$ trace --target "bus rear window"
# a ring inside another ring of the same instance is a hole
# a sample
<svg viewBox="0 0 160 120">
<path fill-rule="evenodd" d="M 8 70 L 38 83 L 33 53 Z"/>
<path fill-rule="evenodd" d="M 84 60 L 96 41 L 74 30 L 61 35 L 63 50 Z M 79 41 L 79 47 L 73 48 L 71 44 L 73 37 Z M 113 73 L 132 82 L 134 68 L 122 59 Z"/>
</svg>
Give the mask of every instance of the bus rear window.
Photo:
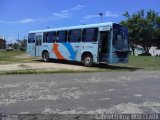
<svg viewBox="0 0 160 120">
<path fill-rule="evenodd" d="M 83 32 L 83 37 L 82 41 L 85 42 L 96 42 L 97 41 L 98 33 L 98 29 L 96 28 L 90 28 L 88 29 L 84 29 Z"/>
<path fill-rule="evenodd" d="M 35 43 L 36 35 L 35 33 L 30 33 L 28 37 L 28 43 Z"/>
</svg>

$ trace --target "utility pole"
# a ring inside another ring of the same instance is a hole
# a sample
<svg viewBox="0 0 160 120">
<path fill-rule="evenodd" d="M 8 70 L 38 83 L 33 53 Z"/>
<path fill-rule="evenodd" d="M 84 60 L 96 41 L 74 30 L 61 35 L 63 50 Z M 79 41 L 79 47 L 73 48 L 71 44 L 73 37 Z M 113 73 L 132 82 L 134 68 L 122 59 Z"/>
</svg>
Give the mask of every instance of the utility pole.
<svg viewBox="0 0 160 120">
<path fill-rule="evenodd" d="M 103 13 L 99 13 L 99 15 L 101 19 L 101 24 L 102 22 Z"/>
<path fill-rule="evenodd" d="M 19 47 L 19 51 L 20 49 L 20 45 L 19 34 L 17 34 L 18 38 L 17 40 Z"/>
<path fill-rule="evenodd" d="M 17 40 L 19 43 L 19 34 L 17 34 L 18 38 Z"/>
</svg>

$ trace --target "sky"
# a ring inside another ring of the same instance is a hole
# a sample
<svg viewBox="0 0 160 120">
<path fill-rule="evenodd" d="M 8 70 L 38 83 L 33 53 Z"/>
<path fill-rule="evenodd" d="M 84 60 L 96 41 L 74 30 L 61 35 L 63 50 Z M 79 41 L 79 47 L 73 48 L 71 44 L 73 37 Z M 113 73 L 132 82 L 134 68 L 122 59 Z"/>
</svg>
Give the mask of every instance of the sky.
<svg viewBox="0 0 160 120">
<path fill-rule="evenodd" d="M 103 13 L 102 21 L 105 22 L 114 22 L 118 23 L 123 20 L 125 20 L 125 18 L 122 14 L 126 11 L 127 11 L 131 14 L 138 11 L 139 10 L 143 9 L 147 11 L 151 9 L 156 11 L 160 13 L 160 0 L 0 0 L 0 36 L 4 36 L 8 43 L 12 43 L 16 41 L 18 38 L 21 39 L 27 38 L 28 34 L 29 31 L 34 30 L 46 29 L 47 27 L 52 28 L 72 26 L 86 24 L 98 23 L 101 22 L 101 17 L 100 19 L 99 13 Z"/>
</svg>

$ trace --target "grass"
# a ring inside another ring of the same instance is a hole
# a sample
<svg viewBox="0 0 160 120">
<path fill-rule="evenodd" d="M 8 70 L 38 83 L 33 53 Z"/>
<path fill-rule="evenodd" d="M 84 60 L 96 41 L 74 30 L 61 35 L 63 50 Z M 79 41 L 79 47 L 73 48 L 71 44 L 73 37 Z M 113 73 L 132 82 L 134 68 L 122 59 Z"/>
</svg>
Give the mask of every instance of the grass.
<svg viewBox="0 0 160 120">
<path fill-rule="evenodd" d="M 146 70 L 160 70 L 160 57 L 146 56 L 131 56 L 130 55 L 128 64 L 123 64 L 119 66 L 130 66 L 143 69 Z"/>
<path fill-rule="evenodd" d="M 60 73 L 84 73 L 88 72 L 86 73 L 93 72 L 104 72 L 104 70 L 100 69 L 86 70 L 70 70 L 66 69 L 58 70 L 39 70 L 28 69 L 24 70 L 18 70 L 14 71 L 16 70 L 12 71 L 9 71 L 5 72 L 7 71 L 1 72 L 0 71 L 0 75 L 13 74 L 45 74 Z"/>
<path fill-rule="evenodd" d="M 33 57 L 29 57 L 27 58 L 22 56 L 25 54 L 25 51 L 0 51 L 0 65 L 3 64 L 7 64 L 18 63 L 22 63 L 35 62 L 37 58 Z"/>
<path fill-rule="evenodd" d="M 58 70 L 45 70 L 47 69 L 41 70 L 35 70 L 27 68 L 23 63 L 28 63 L 41 62 L 40 58 L 32 57 L 25 57 L 25 52 L 19 51 L 0 51 L 0 65 L 6 64 L 19 63 L 20 63 L 20 66 L 26 68 L 25 70 L 8 71 L 6 72 L 1 71 L 0 74 L 36 74 L 53 73 L 69 73 L 86 72 L 98 72 L 115 71 L 135 71 L 140 69 L 145 70 L 160 70 L 160 57 L 142 56 L 129 56 L 129 63 L 125 64 L 121 64 L 107 65 L 104 64 L 96 65 L 88 69 L 84 70 L 70 70 L 66 69 Z M 54 61 L 55 63 L 66 64 L 66 62 L 60 61 Z M 82 65 L 78 63 L 77 63 L 67 62 L 67 64 Z"/>
</svg>

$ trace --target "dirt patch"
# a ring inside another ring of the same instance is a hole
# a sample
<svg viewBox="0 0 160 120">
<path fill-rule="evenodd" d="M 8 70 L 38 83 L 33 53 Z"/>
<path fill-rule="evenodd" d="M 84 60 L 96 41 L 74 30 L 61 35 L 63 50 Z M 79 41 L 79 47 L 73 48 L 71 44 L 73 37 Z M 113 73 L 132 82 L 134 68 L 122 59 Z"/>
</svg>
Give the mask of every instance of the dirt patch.
<svg viewBox="0 0 160 120">
<path fill-rule="evenodd" d="M 26 53 L 25 54 L 14 56 L 14 58 L 19 58 L 21 59 L 24 58 L 22 59 L 27 58 L 31 58 L 31 55 L 30 55 Z"/>
<path fill-rule="evenodd" d="M 25 68 L 18 66 L 21 64 L 9 64 L 5 65 L 0 65 L 0 71 L 10 71 L 17 70 L 21 70 L 25 69 Z"/>
<path fill-rule="evenodd" d="M 6 71 L 21 70 L 29 69 L 38 70 L 46 70 L 44 69 L 48 70 L 46 69 L 55 70 L 65 70 L 63 69 L 72 70 L 91 70 L 91 68 L 87 68 L 83 66 L 78 66 L 65 64 L 55 63 L 18 63 L 14 64 L 10 64 L 4 65 L 0 65 L 0 71 Z M 92 69 L 93 71 L 93 68 Z"/>
<path fill-rule="evenodd" d="M 76 70 L 74 71 L 78 70 L 77 71 L 89 70 L 93 70 L 93 68 L 89 68 L 82 66 L 77 65 L 65 64 L 51 62 L 45 63 L 47 62 L 37 62 L 37 61 L 35 62 L 30 60 L 30 58 L 33 58 L 30 55 L 26 54 L 23 54 L 19 55 L 13 57 L 18 60 L 17 61 L 15 64 L 13 60 L 13 63 L 5 64 L 0 64 L 0 72 L 14 71 L 19 70 L 17 71 L 22 70 L 37 70 L 39 71 L 48 70 L 56 71 L 59 70 L 57 71 L 62 70 Z M 23 61 L 22 62 L 20 61 L 19 63 L 19 59 Z M 5 60 L 4 63 L 6 62 Z M 39 59 L 41 59 L 40 57 Z"/>
</svg>

